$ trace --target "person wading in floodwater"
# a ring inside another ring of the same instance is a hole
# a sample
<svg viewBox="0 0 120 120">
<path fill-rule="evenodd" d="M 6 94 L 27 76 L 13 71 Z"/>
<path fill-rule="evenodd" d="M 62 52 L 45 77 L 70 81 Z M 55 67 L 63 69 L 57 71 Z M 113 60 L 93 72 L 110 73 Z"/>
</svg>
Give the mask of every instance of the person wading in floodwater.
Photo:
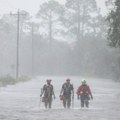
<svg viewBox="0 0 120 120">
<path fill-rule="evenodd" d="M 89 104 L 90 96 L 92 100 L 93 98 L 90 88 L 86 83 L 86 80 L 82 80 L 82 84 L 78 87 L 77 91 L 78 99 L 80 99 L 81 103 L 81 108 L 85 107 L 83 106 L 89 107 Z"/>
<path fill-rule="evenodd" d="M 55 98 L 54 89 L 52 84 L 51 83 L 52 80 L 46 80 L 47 84 L 44 85 L 42 90 L 42 94 L 41 92 L 40 97 L 42 97 L 42 102 L 44 102 L 45 107 L 46 109 L 49 108 L 49 110 L 52 106 L 52 94 L 54 96 L 54 100 Z M 43 98 L 42 96 L 44 94 Z"/>
<path fill-rule="evenodd" d="M 67 81 L 62 85 L 62 88 L 60 92 L 60 99 L 62 96 L 63 104 L 64 108 L 68 108 L 69 109 L 71 105 L 71 93 L 72 95 L 72 99 L 74 99 L 74 90 L 73 86 L 70 82 L 70 79 L 65 80 Z"/>
</svg>

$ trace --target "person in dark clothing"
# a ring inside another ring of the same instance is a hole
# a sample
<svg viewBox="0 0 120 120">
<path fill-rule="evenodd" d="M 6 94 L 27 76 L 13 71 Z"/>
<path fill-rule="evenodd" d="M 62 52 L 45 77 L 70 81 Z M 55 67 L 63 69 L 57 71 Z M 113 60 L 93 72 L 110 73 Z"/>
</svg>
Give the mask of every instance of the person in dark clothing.
<svg viewBox="0 0 120 120">
<path fill-rule="evenodd" d="M 81 106 L 82 109 L 84 106 L 89 107 L 89 104 L 90 96 L 92 100 L 93 98 L 90 88 L 86 83 L 86 80 L 82 80 L 82 85 L 79 86 L 77 90 L 78 100 L 80 96 Z"/>
<path fill-rule="evenodd" d="M 60 96 L 64 97 L 63 98 L 63 104 L 64 108 L 68 108 L 69 109 L 71 105 L 71 93 L 72 95 L 72 99 L 74 99 L 74 90 L 73 86 L 70 82 L 70 79 L 65 80 L 67 81 L 62 85 L 62 88 L 60 92 Z"/>
<path fill-rule="evenodd" d="M 40 93 L 40 98 L 41 96 L 43 100 L 42 101 L 44 102 L 45 106 L 45 108 L 48 108 L 49 106 L 49 110 L 52 106 L 52 94 L 54 96 L 54 100 L 55 98 L 54 89 L 52 83 L 51 85 L 51 80 L 47 80 L 47 84 L 44 85 L 42 91 L 41 95 Z M 42 97 L 43 93 L 45 95 Z"/>
</svg>

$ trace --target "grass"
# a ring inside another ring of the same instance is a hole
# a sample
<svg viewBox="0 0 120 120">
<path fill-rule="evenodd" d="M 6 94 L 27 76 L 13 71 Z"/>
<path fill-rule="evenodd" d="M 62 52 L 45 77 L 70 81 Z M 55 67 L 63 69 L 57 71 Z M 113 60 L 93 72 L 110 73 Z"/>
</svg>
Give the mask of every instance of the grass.
<svg viewBox="0 0 120 120">
<path fill-rule="evenodd" d="M 22 76 L 16 79 L 9 75 L 5 75 L 7 76 L 1 76 L 0 79 L 0 87 L 7 86 L 8 85 L 12 85 L 16 84 L 20 82 L 25 82 L 31 79 L 32 78 L 30 78 L 26 76 Z"/>
</svg>

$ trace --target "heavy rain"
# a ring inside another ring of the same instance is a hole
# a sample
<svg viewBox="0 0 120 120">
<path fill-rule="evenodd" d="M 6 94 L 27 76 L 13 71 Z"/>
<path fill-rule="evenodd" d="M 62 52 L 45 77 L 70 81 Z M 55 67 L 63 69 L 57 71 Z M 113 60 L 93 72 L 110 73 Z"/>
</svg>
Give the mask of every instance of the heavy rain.
<svg viewBox="0 0 120 120">
<path fill-rule="evenodd" d="M 0 109 L 0 120 L 97 120 L 120 120 L 120 86 L 119 88 L 120 82 L 120 0 L 32 0 L 28 1 L 18 0 L 14 0 L 10 1 L 6 0 L 1 0 L 0 3 Z"/>
</svg>

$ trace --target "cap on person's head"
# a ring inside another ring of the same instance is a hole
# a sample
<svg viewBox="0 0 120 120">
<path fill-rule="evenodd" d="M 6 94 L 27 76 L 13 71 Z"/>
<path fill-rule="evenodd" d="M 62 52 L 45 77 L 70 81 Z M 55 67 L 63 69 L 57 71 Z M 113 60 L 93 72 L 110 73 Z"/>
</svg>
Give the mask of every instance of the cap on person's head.
<svg viewBox="0 0 120 120">
<path fill-rule="evenodd" d="M 50 79 L 45 80 L 48 82 L 49 82 L 53 81 Z"/>
<path fill-rule="evenodd" d="M 70 81 L 69 77 L 67 80 L 66 78 L 66 81 Z"/>
</svg>

